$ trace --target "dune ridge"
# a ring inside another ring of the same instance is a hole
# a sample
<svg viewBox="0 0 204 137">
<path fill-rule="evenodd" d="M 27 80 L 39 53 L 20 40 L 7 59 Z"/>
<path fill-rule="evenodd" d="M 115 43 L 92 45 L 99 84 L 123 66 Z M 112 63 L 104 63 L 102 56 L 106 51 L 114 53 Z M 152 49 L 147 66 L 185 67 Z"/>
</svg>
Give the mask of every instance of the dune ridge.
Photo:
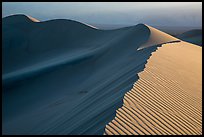
<svg viewBox="0 0 204 137">
<path fill-rule="evenodd" d="M 135 83 L 132 89 L 124 95 L 123 106 L 117 110 L 116 116 L 106 127 L 104 135 L 120 135 L 118 134 L 127 135 L 176 135 L 202 135 L 202 48 L 195 45 L 183 41 L 178 43 L 165 44 L 152 54 L 146 65 L 144 70 L 138 74 L 140 78 Z"/>
<path fill-rule="evenodd" d="M 202 29 L 194 29 L 189 31 L 188 31 L 181 34 L 177 36 L 178 38 L 184 41 L 197 45 L 202 46 Z"/>
<path fill-rule="evenodd" d="M 134 82 L 138 80 L 137 74 L 143 70 L 148 58 L 163 42 L 172 42 L 172 39 L 166 39 L 166 41 L 162 41 L 158 38 L 156 43 L 150 43 L 144 48 L 137 50 L 140 46 L 146 43 L 154 30 L 143 24 L 112 30 L 101 30 L 90 27 L 82 23 L 70 20 L 60 19 L 41 22 L 34 22 L 26 16 L 22 15 L 9 16 L 3 19 L 3 108 L 3 134 L 32 134 L 36 135 L 43 134 L 53 134 L 57 135 L 74 134 L 103 134 L 105 127 L 114 117 L 117 109 L 122 106 L 122 99 L 125 93 L 131 89 Z M 158 37 L 163 37 L 163 33 L 157 33 Z"/>
<path fill-rule="evenodd" d="M 179 39 L 172 36 L 159 30 L 145 24 L 148 28 L 150 31 L 150 36 L 147 41 L 138 48 L 138 50 L 149 47 L 152 45 L 154 45 L 158 44 L 159 41 L 159 44 L 162 44 L 174 42 L 180 42 L 180 40 Z"/>
<path fill-rule="evenodd" d="M 43 44 L 41 40 L 39 44 L 35 42 L 40 40 L 32 37 L 37 35 L 35 31 L 39 33 L 37 29 L 41 29 L 44 27 L 49 26 L 47 31 L 43 34 L 37 37 L 42 37 L 48 33 L 50 33 L 48 29 L 52 29 L 53 25 L 56 27 L 64 24 L 65 25 L 74 27 L 73 31 L 76 31 L 79 27 L 79 31 L 83 30 L 90 35 L 97 33 L 101 36 L 110 35 L 109 37 L 112 37 L 118 33 L 123 33 L 126 31 L 134 31 L 135 28 L 143 29 L 147 31 L 144 37 L 146 37 L 143 41 L 148 38 L 148 40 L 145 44 L 141 44 L 138 49 L 141 49 L 145 47 L 150 47 L 156 45 L 162 44 L 162 43 L 178 41 L 179 40 L 175 38 L 155 29 L 149 26 L 141 24 L 134 26 L 110 31 L 106 30 L 107 31 L 98 30 L 93 27 L 88 26 L 88 24 L 84 24 L 74 21 L 62 19 L 59 19 L 41 22 L 37 24 L 32 24 L 30 27 L 30 23 L 33 22 L 35 23 L 37 19 L 35 19 L 29 16 L 23 15 L 15 15 L 10 17 L 6 17 L 3 21 L 4 27 L 2 27 L 6 29 L 10 22 L 13 22 L 12 25 L 18 22 L 17 25 L 21 26 L 20 22 L 23 24 L 24 30 L 30 30 L 25 32 L 16 31 L 14 32 L 19 33 L 20 38 L 22 41 L 27 40 L 23 44 L 18 42 L 14 42 L 12 47 L 8 47 L 9 43 L 9 38 L 4 38 L 3 48 L 5 57 L 2 59 L 7 58 L 6 55 L 11 54 L 15 54 L 12 52 L 18 52 L 18 54 L 24 54 L 28 53 L 30 54 L 34 54 L 36 62 L 32 62 L 32 66 L 28 66 L 24 60 L 24 56 L 33 58 L 33 55 L 29 55 L 15 56 L 13 57 L 9 55 L 10 60 L 4 64 L 5 68 L 3 71 L 7 71 L 8 70 L 13 72 L 6 72 L 3 76 L 3 80 L 6 84 L 12 82 L 13 83 L 19 78 L 23 79 L 25 74 L 27 77 L 34 75 L 33 71 L 39 72 L 39 64 L 39 57 L 43 56 L 43 51 L 47 50 L 55 50 L 57 44 L 49 42 L 43 43 Z M 88 54 L 93 53 L 93 49 L 98 50 L 98 47 L 85 47 L 92 50 L 85 51 L 83 50 L 78 52 L 84 52 Z M 22 67 L 23 65 L 24 69 L 18 68 L 18 71 L 13 71 L 9 69 L 13 66 L 17 66 L 21 67 L 21 62 L 23 62 Z M 54 41 L 64 41 L 64 39 L 57 40 L 60 34 L 58 33 L 53 35 Z M 22 44 L 23 46 L 20 52 L 18 47 L 14 46 L 18 44 Z M 43 50 L 41 45 L 45 45 L 49 45 L 49 47 L 45 46 L 44 50 Z M 72 38 L 71 41 L 75 41 L 78 39 Z M 28 37 L 21 33 L 27 33 Z M 162 37 L 154 37 L 158 35 L 162 35 Z M 68 47 L 62 46 L 62 50 L 63 49 Z M 58 49 L 60 53 L 63 51 Z M 24 23 L 27 23 L 27 28 Z M 66 43 L 61 44 L 66 46 Z M 43 66 L 47 67 L 44 65 L 41 65 L 40 68 Z M 9 33 L 4 35 L 10 35 Z M 46 38 L 40 38 L 45 40 Z M 104 41 L 103 38 L 101 44 Z M 36 46 L 40 44 L 40 47 Z M 45 64 L 45 61 L 41 61 Z M 28 25 L 28 20 L 30 21 Z M 69 38 L 69 33 L 67 37 Z M 70 50 L 69 48 L 65 50 Z M 55 54 L 51 52 L 50 54 Z M 77 43 L 72 45 L 79 44 Z M 126 35 L 130 35 L 132 33 Z M 69 39 L 66 41 L 70 41 Z M 59 28 L 56 29 L 60 30 Z M 29 43 L 26 42 L 29 41 Z M 14 26 L 17 27 L 19 26 Z M 19 62 L 16 61 L 21 61 Z"/>
</svg>

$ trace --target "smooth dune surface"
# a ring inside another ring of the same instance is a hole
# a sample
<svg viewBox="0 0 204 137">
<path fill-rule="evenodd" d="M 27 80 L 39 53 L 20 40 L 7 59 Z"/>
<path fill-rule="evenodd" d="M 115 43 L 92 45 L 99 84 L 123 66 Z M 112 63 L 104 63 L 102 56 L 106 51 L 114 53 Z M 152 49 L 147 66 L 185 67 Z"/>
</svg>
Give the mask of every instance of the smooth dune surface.
<svg viewBox="0 0 204 137">
<path fill-rule="evenodd" d="M 165 44 L 159 47 L 157 51 L 153 53 L 145 67 L 144 71 L 139 73 L 139 80 L 135 82 L 133 88 L 125 94 L 123 101 L 123 106 L 117 110 L 116 116 L 106 127 L 104 134 L 107 135 L 168 135 L 202 135 L 202 48 L 196 45 L 185 42 Z"/>
<path fill-rule="evenodd" d="M 148 40 L 137 49 L 139 50 L 143 48 L 146 48 L 150 46 L 155 45 L 159 43 L 160 44 L 162 44 L 170 42 L 177 42 L 181 41 L 179 39 L 172 36 L 159 30 L 147 25 L 146 25 L 150 30 L 150 36 Z"/>
<path fill-rule="evenodd" d="M 187 42 L 201 46 L 202 46 L 202 29 L 192 29 L 194 30 L 187 31 L 177 36 L 178 38 Z"/>
<path fill-rule="evenodd" d="M 36 22 L 41 22 L 35 18 L 31 17 L 32 16 L 27 16 L 31 21 Z"/>
<path fill-rule="evenodd" d="M 30 17 L 23 15 L 14 15 L 3 18 L 2 25 L 3 42 L 2 47 L 2 67 L 3 93 L 2 104 L 3 109 L 2 126 L 3 134 L 26 135 L 24 134 L 35 135 L 48 135 L 46 134 L 63 135 L 69 134 L 74 135 L 82 134 L 84 135 L 103 134 L 105 130 L 105 126 L 115 117 L 116 110 L 122 106 L 124 94 L 131 89 L 134 83 L 139 78 L 137 74 L 144 70 L 145 65 L 152 53 L 163 43 L 174 42 L 175 38 L 173 38 L 144 24 L 140 24 L 133 26 L 112 30 L 101 30 L 76 21 L 63 19 L 52 20 L 40 22 Z M 144 48 L 145 43 L 149 43 Z"/>
</svg>

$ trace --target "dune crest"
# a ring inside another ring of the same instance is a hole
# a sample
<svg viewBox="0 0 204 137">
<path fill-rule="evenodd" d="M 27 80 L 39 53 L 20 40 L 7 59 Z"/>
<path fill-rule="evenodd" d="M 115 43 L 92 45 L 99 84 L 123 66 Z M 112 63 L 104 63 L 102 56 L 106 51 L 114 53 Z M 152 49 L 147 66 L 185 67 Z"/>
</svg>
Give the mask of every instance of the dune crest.
<svg viewBox="0 0 204 137">
<path fill-rule="evenodd" d="M 148 59 L 157 48 L 161 42 L 168 42 L 172 40 L 161 41 L 161 39 L 152 44 L 150 38 L 162 37 L 162 33 L 156 36 L 156 33 L 151 33 L 149 27 L 143 24 L 112 30 L 102 30 L 91 27 L 77 21 L 62 19 L 51 20 L 37 23 L 32 21 L 30 18 L 24 15 L 15 15 L 9 17 L 3 18 L 3 46 L 2 63 L 3 69 L 2 73 L 3 87 L 3 134 L 63 134 L 103 134 L 106 126 L 115 116 L 116 110 L 122 106 L 122 101 L 124 94 L 132 88 L 133 84 L 139 78 L 137 74 L 143 70 Z M 138 48 L 146 42 L 148 46 L 140 50 Z"/>
<path fill-rule="evenodd" d="M 4 25 L 8 25 L 22 23 L 27 23 L 36 22 L 40 22 L 40 21 L 30 16 L 22 14 L 18 14 L 9 16 L 3 18 L 3 21 Z"/>
<path fill-rule="evenodd" d="M 157 51 L 153 53 L 145 67 L 144 71 L 139 73 L 139 80 L 135 82 L 133 88 L 125 94 L 123 101 L 123 106 L 117 110 L 116 116 L 106 127 L 104 135 L 122 134 L 135 135 L 202 135 L 202 48 L 195 45 L 183 41 L 178 43 L 165 44 L 161 47 L 159 47 Z"/>
<path fill-rule="evenodd" d="M 40 22 L 40 21 L 32 17 L 27 15 L 28 18 L 34 22 Z"/>
<path fill-rule="evenodd" d="M 149 47 L 153 45 L 157 45 L 162 44 L 174 42 L 180 42 L 180 40 L 179 39 L 172 36 L 159 30 L 145 24 L 145 26 L 149 29 L 150 33 L 150 36 L 147 42 L 146 40 L 146 43 L 142 44 L 138 49 L 138 50 Z"/>
</svg>

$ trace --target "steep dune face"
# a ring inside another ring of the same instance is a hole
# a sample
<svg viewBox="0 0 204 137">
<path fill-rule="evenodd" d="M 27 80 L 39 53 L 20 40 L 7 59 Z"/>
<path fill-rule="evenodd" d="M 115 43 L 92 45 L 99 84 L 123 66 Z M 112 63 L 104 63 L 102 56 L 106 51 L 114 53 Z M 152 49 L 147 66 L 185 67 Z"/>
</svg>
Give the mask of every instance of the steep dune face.
<svg viewBox="0 0 204 137">
<path fill-rule="evenodd" d="M 3 134 L 103 134 L 105 126 L 109 122 L 114 118 L 116 109 L 122 105 L 122 100 L 124 93 L 131 89 L 133 84 L 138 78 L 137 74 L 143 70 L 145 64 L 153 51 L 155 51 L 160 41 L 140 50 L 136 50 L 150 38 L 150 30 L 146 25 L 140 24 L 134 26 L 113 30 L 102 30 L 96 29 L 75 21 L 61 19 L 42 22 L 34 22 L 24 15 L 15 15 L 3 19 L 3 86 Z M 168 43 L 171 39 L 166 41 Z"/>
<path fill-rule="evenodd" d="M 143 44 L 142 44 L 138 50 L 140 50 L 140 49 L 149 47 L 153 45 L 168 43 L 173 42 L 180 42 L 180 40 L 172 36 L 165 33 L 150 26 L 146 25 L 150 31 L 150 36 L 148 40 L 149 41 L 147 41 Z"/>
<path fill-rule="evenodd" d="M 202 48 L 186 42 L 177 43 L 165 44 L 152 54 L 145 67 L 144 71 L 139 73 L 139 80 L 135 82 L 133 88 L 125 94 L 123 101 L 123 106 L 117 110 L 116 117 L 106 126 L 105 133 L 109 135 L 114 134 L 154 135 L 158 134 L 161 135 L 202 135 Z"/>
</svg>

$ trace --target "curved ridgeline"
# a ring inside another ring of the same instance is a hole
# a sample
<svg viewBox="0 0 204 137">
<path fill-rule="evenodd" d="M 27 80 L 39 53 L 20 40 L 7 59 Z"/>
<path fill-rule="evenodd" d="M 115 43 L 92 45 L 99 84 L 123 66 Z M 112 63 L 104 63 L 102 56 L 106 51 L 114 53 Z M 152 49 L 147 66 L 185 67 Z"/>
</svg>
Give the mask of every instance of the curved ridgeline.
<svg viewBox="0 0 204 137">
<path fill-rule="evenodd" d="M 39 22 L 33 18 L 22 15 L 15 15 L 3 18 L 3 79 L 3 134 L 103 134 L 105 130 L 105 125 L 115 117 L 116 111 L 123 104 L 122 100 L 125 93 L 131 89 L 134 83 L 138 78 L 137 74 L 143 70 L 146 63 L 152 52 L 156 50 L 161 41 L 137 50 L 150 39 L 151 32 L 148 26 L 141 24 L 134 26 L 113 30 L 99 30 L 78 22 L 70 20 L 61 19 Z"/>
<path fill-rule="evenodd" d="M 163 44 L 157 51 L 153 53 L 145 67 L 144 71 L 139 73 L 139 80 L 135 82 L 133 88 L 129 91 L 125 93 L 123 100 L 123 106 L 116 111 L 116 115 L 114 119 L 106 125 L 105 135 L 202 135 L 202 62 L 202 48 L 197 45 L 182 41 L 178 43 Z"/>
</svg>

